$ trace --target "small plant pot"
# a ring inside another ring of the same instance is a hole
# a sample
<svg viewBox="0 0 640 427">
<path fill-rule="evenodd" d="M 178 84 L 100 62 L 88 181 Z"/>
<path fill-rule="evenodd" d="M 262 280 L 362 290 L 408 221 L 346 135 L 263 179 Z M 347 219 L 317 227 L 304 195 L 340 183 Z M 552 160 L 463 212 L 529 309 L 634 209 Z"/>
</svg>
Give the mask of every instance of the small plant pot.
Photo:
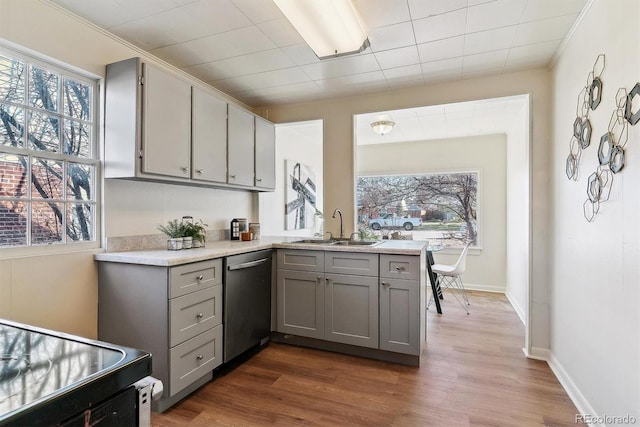
<svg viewBox="0 0 640 427">
<path fill-rule="evenodd" d="M 167 240 L 167 249 L 170 250 L 181 250 L 183 247 L 183 238 L 171 238 Z"/>
<path fill-rule="evenodd" d="M 198 239 L 193 239 L 192 246 L 194 248 L 199 248 L 204 247 L 204 242 Z"/>
<path fill-rule="evenodd" d="M 189 249 L 193 247 L 193 238 L 190 236 L 186 237 L 183 237 L 183 244 L 182 248 L 185 249 Z"/>
</svg>

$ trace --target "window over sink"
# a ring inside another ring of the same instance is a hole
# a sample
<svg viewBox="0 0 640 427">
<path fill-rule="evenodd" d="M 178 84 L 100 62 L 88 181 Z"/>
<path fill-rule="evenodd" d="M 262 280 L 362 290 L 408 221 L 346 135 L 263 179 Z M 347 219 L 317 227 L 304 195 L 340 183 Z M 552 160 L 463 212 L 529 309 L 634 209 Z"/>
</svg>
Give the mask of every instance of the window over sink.
<svg viewBox="0 0 640 427">
<path fill-rule="evenodd" d="M 37 246 L 91 242 L 95 245 L 97 240 L 97 179 L 98 159 L 96 139 L 97 129 L 97 101 L 98 85 L 96 80 L 65 69 L 52 63 L 0 46 L 0 248 Z"/>
</svg>

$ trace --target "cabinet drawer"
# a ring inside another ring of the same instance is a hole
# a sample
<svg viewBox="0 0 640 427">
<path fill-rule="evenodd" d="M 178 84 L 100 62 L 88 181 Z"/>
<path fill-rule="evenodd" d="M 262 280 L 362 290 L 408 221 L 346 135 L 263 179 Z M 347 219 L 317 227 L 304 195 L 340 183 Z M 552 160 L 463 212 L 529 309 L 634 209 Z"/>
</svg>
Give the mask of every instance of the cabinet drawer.
<svg viewBox="0 0 640 427">
<path fill-rule="evenodd" d="M 327 273 L 348 274 L 370 276 L 378 276 L 378 254 L 347 252 L 325 252 L 325 266 L 324 271 Z"/>
<path fill-rule="evenodd" d="M 420 256 L 394 255 L 384 255 L 384 254 L 380 256 L 380 277 L 389 278 L 409 280 L 420 280 Z"/>
<path fill-rule="evenodd" d="M 170 298 L 174 298 L 180 296 L 216 285 L 222 284 L 222 258 L 194 263 L 173 267 L 170 269 L 169 276 Z"/>
<path fill-rule="evenodd" d="M 222 335 L 223 329 L 221 324 L 214 328 L 191 339 L 175 347 L 170 350 L 170 374 L 169 397 L 174 395 L 198 379 L 208 374 L 210 375 L 212 370 L 221 364 L 223 359 L 222 346 Z"/>
<path fill-rule="evenodd" d="M 222 286 L 218 285 L 199 291 L 195 292 L 170 300 L 170 346 L 172 347 L 185 341 L 221 323 L 222 321 Z"/>
<path fill-rule="evenodd" d="M 277 267 L 280 269 L 285 269 L 303 271 L 313 271 L 322 272 L 324 269 L 324 251 L 297 250 L 293 250 L 278 250 L 277 257 Z"/>
</svg>

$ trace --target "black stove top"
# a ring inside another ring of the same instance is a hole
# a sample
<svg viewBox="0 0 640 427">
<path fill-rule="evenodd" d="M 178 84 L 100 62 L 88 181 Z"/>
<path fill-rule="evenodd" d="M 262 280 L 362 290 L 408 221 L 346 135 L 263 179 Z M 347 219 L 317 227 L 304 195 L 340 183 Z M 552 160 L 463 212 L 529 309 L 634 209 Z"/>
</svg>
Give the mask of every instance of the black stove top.
<svg viewBox="0 0 640 427">
<path fill-rule="evenodd" d="M 0 319 L 0 425 L 12 424 L 19 420 L 26 423 L 28 417 L 42 420 L 45 425 L 53 414 L 57 420 L 73 414 L 114 394 L 151 373 L 151 356 L 145 352 L 28 326 Z"/>
</svg>

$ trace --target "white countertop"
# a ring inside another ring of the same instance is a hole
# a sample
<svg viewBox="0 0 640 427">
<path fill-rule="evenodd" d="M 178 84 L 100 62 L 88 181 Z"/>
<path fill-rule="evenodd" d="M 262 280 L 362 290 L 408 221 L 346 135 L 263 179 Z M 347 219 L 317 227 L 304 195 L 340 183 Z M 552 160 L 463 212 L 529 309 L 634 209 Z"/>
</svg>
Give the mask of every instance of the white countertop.
<svg viewBox="0 0 640 427">
<path fill-rule="evenodd" d="M 115 252 L 103 253 L 95 255 L 95 261 L 150 265 L 159 266 L 172 266 L 228 256 L 265 249 L 280 248 L 285 248 L 313 250 L 378 253 L 389 254 L 420 255 L 426 248 L 427 241 L 399 240 L 383 240 L 374 246 L 349 246 L 295 243 L 290 243 L 306 238 L 294 237 L 263 236 L 260 240 L 244 241 L 211 241 L 206 243 L 206 247 L 200 248 L 174 251 L 164 250 L 150 250 L 123 252 Z"/>
</svg>

